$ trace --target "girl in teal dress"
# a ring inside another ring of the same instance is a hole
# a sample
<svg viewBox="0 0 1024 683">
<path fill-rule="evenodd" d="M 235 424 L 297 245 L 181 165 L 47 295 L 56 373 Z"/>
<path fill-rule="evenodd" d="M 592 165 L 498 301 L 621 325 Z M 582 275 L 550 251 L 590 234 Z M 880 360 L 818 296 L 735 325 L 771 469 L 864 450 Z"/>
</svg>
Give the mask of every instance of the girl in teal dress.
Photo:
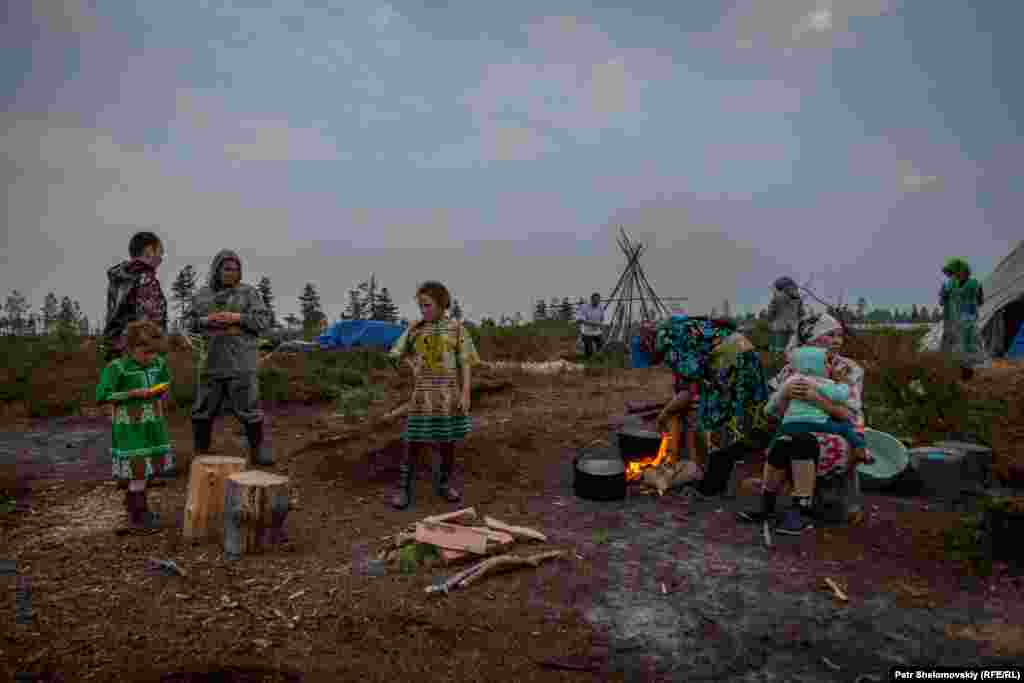
<svg viewBox="0 0 1024 683">
<path fill-rule="evenodd" d="M 158 516 L 149 511 L 146 500 L 146 482 L 158 473 L 173 468 L 174 460 L 163 408 L 171 380 L 165 357 L 165 339 L 159 327 L 150 321 L 138 321 L 127 325 L 127 354 L 110 362 L 103 371 L 95 394 L 99 404 L 113 404 L 112 437 L 111 453 L 114 479 L 129 480 L 125 501 L 130 526 L 134 528 L 155 528 L 159 526 Z"/>
</svg>

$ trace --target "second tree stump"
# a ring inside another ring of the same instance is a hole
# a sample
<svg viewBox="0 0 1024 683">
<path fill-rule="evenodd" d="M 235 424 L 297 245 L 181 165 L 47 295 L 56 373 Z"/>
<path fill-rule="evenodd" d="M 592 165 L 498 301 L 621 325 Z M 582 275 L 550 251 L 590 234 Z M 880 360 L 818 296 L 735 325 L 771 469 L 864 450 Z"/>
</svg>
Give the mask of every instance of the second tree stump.
<svg viewBox="0 0 1024 683">
<path fill-rule="evenodd" d="M 232 475 L 225 481 L 224 508 L 224 548 L 226 558 L 234 560 L 245 554 L 259 552 L 287 540 L 284 525 L 289 508 L 289 478 L 260 471 L 252 470 Z"/>
</svg>

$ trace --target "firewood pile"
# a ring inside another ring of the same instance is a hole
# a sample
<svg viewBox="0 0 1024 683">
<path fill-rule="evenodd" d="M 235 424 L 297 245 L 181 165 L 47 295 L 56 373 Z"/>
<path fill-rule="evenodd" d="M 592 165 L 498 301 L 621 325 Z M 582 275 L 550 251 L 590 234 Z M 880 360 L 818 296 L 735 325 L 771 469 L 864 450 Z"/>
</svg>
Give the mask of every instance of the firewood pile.
<svg viewBox="0 0 1024 683">
<path fill-rule="evenodd" d="M 426 593 L 444 592 L 468 586 L 484 576 L 501 572 L 511 568 L 536 567 L 546 560 L 564 556 L 563 550 L 550 550 L 523 556 L 510 553 L 511 548 L 518 543 L 543 543 L 547 541 L 546 535 L 534 529 L 512 525 L 488 516 L 480 518 L 473 507 L 450 513 L 424 518 L 396 534 L 385 539 L 385 546 L 377 557 L 390 569 L 411 573 L 420 567 L 440 564 L 444 566 L 471 563 L 468 567 L 443 582 L 426 587 Z"/>
<path fill-rule="evenodd" d="M 670 490 L 701 479 L 703 475 L 700 467 L 692 460 L 668 461 L 649 467 L 644 470 L 640 480 L 646 492 L 661 496 Z"/>
</svg>

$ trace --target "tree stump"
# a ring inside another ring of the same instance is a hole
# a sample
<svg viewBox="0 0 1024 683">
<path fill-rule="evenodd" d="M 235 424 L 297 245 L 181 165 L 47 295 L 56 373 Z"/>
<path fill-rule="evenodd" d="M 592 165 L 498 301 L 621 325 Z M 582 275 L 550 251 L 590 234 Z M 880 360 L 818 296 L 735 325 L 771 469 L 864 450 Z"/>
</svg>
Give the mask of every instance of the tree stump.
<svg viewBox="0 0 1024 683">
<path fill-rule="evenodd" d="M 184 517 L 183 534 L 188 539 L 204 539 L 219 537 L 224 527 L 223 519 L 225 494 L 225 480 L 230 476 L 246 469 L 246 462 L 245 458 L 221 456 L 201 456 L 193 460 L 190 469 L 190 478 Z"/>
<path fill-rule="evenodd" d="M 255 470 L 230 475 L 225 482 L 224 507 L 224 546 L 226 559 L 234 560 L 244 554 L 257 553 L 286 540 L 284 525 L 289 507 L 289 478 Z"/>
</svg>

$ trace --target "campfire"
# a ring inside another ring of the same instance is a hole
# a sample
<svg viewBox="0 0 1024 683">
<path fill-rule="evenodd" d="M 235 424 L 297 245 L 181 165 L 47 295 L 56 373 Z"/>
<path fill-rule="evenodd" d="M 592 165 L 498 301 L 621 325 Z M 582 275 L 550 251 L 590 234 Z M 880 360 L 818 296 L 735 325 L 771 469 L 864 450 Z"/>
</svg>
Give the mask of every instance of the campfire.
<svg viewBox="0 0 1024 683">
<path fill-rule="evenodd" d="M 631 482 L 640 480 L 643 476 L 644 471 L 651 468 L 656 468 L 664 464 L 673 464 L 677 461 L 677 456 L 674 449 L 670 448 L 672 438 L 670 434 L 663 434 L 658 452 L 653 456 L 649 456 L 637 459 L 633 459 L 626 463 L 626 480 Z"/>
</svg>

